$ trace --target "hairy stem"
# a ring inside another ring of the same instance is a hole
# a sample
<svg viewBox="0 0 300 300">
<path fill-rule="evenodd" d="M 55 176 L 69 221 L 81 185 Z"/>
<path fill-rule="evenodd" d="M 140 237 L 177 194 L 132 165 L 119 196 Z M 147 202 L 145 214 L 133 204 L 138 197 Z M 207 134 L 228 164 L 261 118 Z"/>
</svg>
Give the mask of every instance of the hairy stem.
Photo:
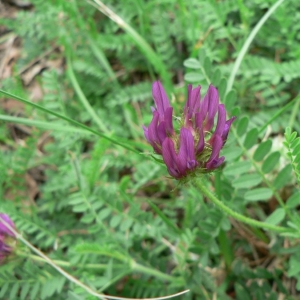
<svg viewBox="0 0 300 300">
<path fill-rule="evenodd" d="M 280 233 L 283 233 L 292 232 L 292 230 L 288 228 L 274 225 L 259 221 L 246 217 L 239 213 L 233 210 L 227 206 L 216 197 L 206 186 L 203 181 L 198 180 L 194 180 L 194 184 L 202 193 L 205 196 L 212 202 L 221 210 L 228 215 L 244 223 L 252 226 L 261 228 L 269 230 Z"/>
</svg>

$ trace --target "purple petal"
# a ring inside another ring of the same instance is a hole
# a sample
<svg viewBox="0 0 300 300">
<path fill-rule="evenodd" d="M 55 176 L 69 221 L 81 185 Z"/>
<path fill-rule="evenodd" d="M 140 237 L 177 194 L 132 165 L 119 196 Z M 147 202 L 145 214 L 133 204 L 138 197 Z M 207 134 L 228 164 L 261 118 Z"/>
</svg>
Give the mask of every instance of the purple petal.
<svg viewBox="0 0 300 300">
<path fill-rule="evenodd" d="M 195 113 L 199 111 L 200 105 L 200 92 L 201 86 L 199 86 L 194 89 L 192 89 L 192 85 L 188 85 L 188 98 L 187 102 L 185 106 L 184 113 L 186 117 L 186 122 L 192 118 Z"/>
<path fill-rule="evenodd" d="M 205 119 L 205 114 L 204 110 L 200 110 L 200 112 L 195 114 L 195 124 L 196 128 L 201 129 L 199 128 L 203 128 L 203 124 Z"/>
<path fill-rule="evenodd" d="M 206 94 L 204 98 L 202 102 L 201 100 L 200 107 L 200 112 L 203 116 L 206 116 L 208 111 L 209 101 L 209 99 L 207 95 Z M 204 119 L 206 117 L 202 118 Z"/>
<path fill-rule="evenodd" d="M 147 131 L 148 136 L 148 140 L 154 149 L 155 152 L 159 154 L 161 154 L 161 150 L 160 147 L 157 146 L 160 145 L 160 142 L 158 134 L 158 124 L 159 114 L 158 112 L 154 112 L 153 114 L 153 118 L 148 128 L 148 133 Z"/>
<path fill-rule="evenodd" d="M 166 133 L 171 136 L 172 135 L 174 134 L 173 121 L 172 115 L 173 113 L 173 107 L 168 107 L 165 111 L 164 118 L 166 129 Z"/>
<path fill-rule="evenodd" d="M 203 102 L 208 102 L 208 112 L 207 121 L 205 126 L 205 130 L 209 132 L 212 128 L 214 124 L 214 118 L 217 112 L 218 108 L 219 101 L 219 97 L 217 89 L 214 86 L 210 85 L 204 100 L 207 100 Z"/>
<path fill-rule="evenodd" d="M 184 115 L 186 115 L 187 116 L 189 111 L 189 107 L 191 106 L 190 102 L 191 104 L 191 98 L 192 86 L 190 83 L 188 86 L 188 97 L 184 110 Z"/>
<path fill-rule="evenodd" d="M 180 133 L 180 147 L 178 157 L 180 161 L 182 166 L 184 166 L 184 168 L 192 169 L 193 168 L 197 165 L 197 163 L 195 155 L 194 142 L 194 138 L 191 132 L 186 128 L 181 128 Z M 184 170 L 185 174 L 186 170 Z"/>
<path fill-rule="evenodd" d="M 163 142 L 167 137 L 166 127 L 166 123 L 167 122 L 163 121 L 158 125 L 157 129 L 158 137 L 161 145 Z"/>
<path fill-rule="evenodd" d="M 214 133 L 215 135 L 219 135 L 221 136 L 224 131 L 226 118 L 226 112 L 224 104 L 219 104 L 218 107 L 218 119 L 216 128 Z"/>
<path fill-rule="evenodd" d="M 178 159 L 175 150 L 174 143 L 170 138 L 166 138 L 163 143 L 162 146 L 162 153 L 163 159 L 168 169 L 169 174 L 174 177 L 178 179 L 179 178 L 183 175 L 182 174 L 178 167 L 177 163 Z"/>
<path fill-rule="evenodd" d="M 208 161 L 207 162 L 206 166 L 210 165 L 214 160 L 219 158 L 219 154 L 223 146 L 223 142 L 222 138 L 218 135 L 214 135 L 211 142 L 212 142 L 212 152 L 210 157 Z"/>
<path fill-rule="evenodd" d="M 199 131 L 199 139 L 196 149 L 196 153 L 199 154 L 203 151 L 205 144 L 204 135 L 203 128 L 200 128 Z"/>
<path fill-rule="evenodd" d="M 165 91 L 160 81 L 155 81 L 152 86 L 152 93 L 157 110 L 160 116 L 160 120 L 162 121 L 164 117 L 165 110 L 169 107 L 170 107 L 170 103 Z"/>
<path fill-rule="evenodd" d="M 225 144 L 228 136 L 231 125 L 236 118 L 237 117 L 233 117 L 231 118 L 225 122 L 224 130 L 223 131 L 222 136 L 223 144 Z"/>
<path fill-rule="evenodd" d="M 222 157 L 221 157 L 217 159 L 215 159 L 209 163 L 206 164 L 206 168 L 209 170 L 215 169 L 217 168 L 224 162 L 225 158 L 223 155 Z"/>
</svg>

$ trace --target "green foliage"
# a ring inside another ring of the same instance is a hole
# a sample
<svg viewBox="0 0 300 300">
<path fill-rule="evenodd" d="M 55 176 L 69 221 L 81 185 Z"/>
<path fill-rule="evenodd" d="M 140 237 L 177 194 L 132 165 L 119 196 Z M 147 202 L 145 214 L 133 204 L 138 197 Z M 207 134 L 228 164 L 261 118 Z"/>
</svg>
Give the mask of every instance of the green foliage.
<svg viewBox="0 0 300 300">
<path fill-rule="evenodd" d="M 13 19 L 1 18 L 0 23 L 20 38 L 22 55 L 15 63 L 12 77 L 3 80 L 3 89 L 28 99 L 30 94 L 22 79 L 21 70 L 44 58 L 61 64 L 47 64 L 34 79 L 44 93 L 37 104 L 97 130 L 97 117 L 109 139 L 102 138 L 80 126 L 67 127 L 66 120 L 27 105 L 20 116 L 1 107 L 1 120 L 11 121 L 0 130 L 2 155 L 0 160 L 1 180 L 1 211 L 8 213 L 14 221 L 18 232 L 62 268 L 95 291 L 124 297 L 141 298 L 163 296 L 190 289 L 181 299 L 276 299 L 280 298 L 293 299 L 300 287 L 299 247 L 294 237 L 299 238 L 300 219 L 298 215 L 300 196 L 296 182 L 300 183 L 299 92 L 300 63 L 299 40 L 299 1 L 293 0 L 280 6 L 259 31 L 241 65 L 232 90 L 226 91 L 233 64 L 251 30 L 275 1 L 252 0 L 246 1 L 223 0 L 163 1 L 106 1 L 105 5 L 124 21 L 121 25 L 107 17 L 88 1 L 50 1 L 32 0 L 33 9 L 20 9 Z M 180 117 L 186 96 L 185 83 L 201 84 L 202 97 L 211 83 L 218 87 L 221 100 L 225 104 L 228 115 L 237 117 L 222 153 L 227 161 L 215 174 L 200 178 L 226 206 L 241 214 L 269 224 L 282 226 L 294 230 L 292 234 L 279 235 L 237 222 L 220 211 L 191 184 L 178 186 L 167 177 L 165 167 L 152 153 L 143 136 L 142 125 L 151 123 L 151 82 L 157 78 L 167 81 L 172 78 L 174 85 L 167 87 L 176 117 Z M 0 269 L 0 299 L 96 299 L 84 290 L 68 280 L 19 241 L 16 252 Z M 74 71 L 75 81 L 70 74 L 70 70 Z M 130 151 L 121 144 L 136 150 Z"/>
<path fill-rule="evenodd" d="M 287 149 L 287 155 L 291 163 L 293 169 L 297 178 L 298 184 L 300 184 L 300 137 L 297 137 L 297 132 L 292 132 L 290 127 L 287 127 L 285 133 L 285 140 L 284 144 Z"/>
</svg>

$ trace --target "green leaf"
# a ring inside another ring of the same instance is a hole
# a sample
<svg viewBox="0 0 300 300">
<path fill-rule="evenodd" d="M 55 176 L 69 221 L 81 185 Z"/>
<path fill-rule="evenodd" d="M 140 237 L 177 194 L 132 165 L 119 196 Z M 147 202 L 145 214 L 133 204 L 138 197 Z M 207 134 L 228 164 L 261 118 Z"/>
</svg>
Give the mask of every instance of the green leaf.
<svg viewBox="0 0 300 300">
<path fill-rule="evenodd" d="M 1 288 L 0 292 L 0 296 L 3 300 L 3 297 L 6 293 L 10 285 L 9 283 L 4 283 L 4 284 Z"/>
<path fill-rule="evenodd" d="M 290 136 L 289 135 L 287 140 L 291 143 L 294 141 L 297 135 L 297 132 L 293 132 Z"/>
<path fill-rule="evenodd" d="M 273 183 L 274 187 L 277 189 L 279 189 L 285 186 L 290 180 L 292 170 L 292 166 L 291 165 L 287 165 L 279 172 Z"/>
<path fill-rule="evenodd" d="M 203 74 L 199 72 L 190 72 L 185 74 L 184 79 L 185 81 L 193 83 L 197 83 L 204 80 L 205 79 Z"/>
<path fill-rule="evenodd" d="M 295 147 L 300 145 L 300 137 L 298 137 L 292 142 L 291 147 L 292 148 L 294 149 Z"/>
<path fill-rule="evenodd" d="M 287 127 L 285 131 L 285 134 L 286 138 L 290 136 L 291 134 L 291 127 Z"/>
<path fill-rule="evenodd" d="M 224 174 L 227 176 L 231 176 L 243 174 L 250 170 L 251 166 L 251 162 L 247 161 L 238 161 L 240 162 L 235 162 L 226 166 L 224 170 Z"/>
<path fill-rule="evenodd" d="M 255 161 L 259 161 L 263 160 L 264 157 L 268 154 L 271 149 L 272 145 L 272 141 L 271 140 L 267 140 L 259 144 L 259 145 L 254 154 L 253 158 Z"/>
<path fill-rule="evenodd" d="M 16 296 L 18 292 L 19 288 L 20 287 L 19 282 L 18 282 L 14 283 L 14 284 L 10 290 L 9 300 L 10 299 L 17 299 Z"/>
<path fill-rule="evenodd" d="M 37 281 L 31 290 L 30 293 L 30 299 L 33 300 L 37 299 L 36 297 L 39 291 L 40 287 L 40 283 L 38 282 Z"/>
<path fill-rule="evenodd" d="M 197 59 L 193 58 L 189 58 L 185 60 L 183 64 L 185 67 L 193 69 L 201 69 L 201 65 L 199 61 Z"/>
<path fill-rule="evenodd" d="M 104 219 L 110 215 L 112 211 L 111 210 L 111 209 L 107 207 L 107 208 L 102 209 L 98 214 L 98 218 L 101 220 Z"/>
<path fill-rule="evenodd" d="M 255 186 L 262 182 L 262 178 L 259 174 L 255 173 L 253 174 L 245 174 L 239 177 L 232 182 L 233 187 L 238 188 L 236 189 L 249 188 Z"/>
<path fill-rule="evenodd" d="M 244 116 L 244 117 L 240 119 L 237 125 L 237 133 L 239 137 L 240 135 L 240 137 L 245 134 L 249 123 L 249 118 L 248 116 Z"/>
<path fill-rule="evenodd" d="M 275 167 L 279 161 L 280 157 L 280 153 L 277 151 L 272 153 L 271 153 L 266 159 L 263 163 L 262 168 L 263 173 L 267 174 L 268 173 L 272 171 Z"/>
<path fill-rule="evenodd" d="M 212 64 L 209 58 L 209 57 L 206 56 L 204 62 L 204 69 L 208 77 L 211 77 L 212 69 Z"/>
<path fill-rule="evenodd" d="M 110 221 L 110 226 L 113 228 L 115 228 L 120 224 L 122 220 L 122 216 L 118 215 L 114 215 Z"/>
<path fill-rule="evenodd" d="M 236 282 L 235 281 L 234 288 L 236 295 L 236 299 L 250 300 L 252 299 L 251 296 L 245 287 L 240 284 L 241 283 Z"/>
<path fill-rule="evenodd" d="M 295 156 L 300 153 L 300 144 L 294 147 L 292 146 L 293 149 L 292 154 Z"/>
<path fill-rule="evenodd" d="M 214 86 L 218 86 L 220 82 L 221 76 L 221 71 L 218 69 L 216 69 L 212 76 L 211 81 Z"/>
<path fill-rule="evenodd" d="M 121 221 L 120 228 L 121 230 L 125 231 L 129 229 L 132 225 L 133 224 L 133 220 L 128 218 L 129 219 L 127 219 L 122 222 Z"/>
<path fill-rule="evenodd" d="M 22 286 L 20 298 L 22 300 L 24 300 L 29 292 L 30 288 L 31 287 L 29 283 L 27 283 L 23 285 Z"/>
<path fill-rule="evenodd" d="M 227 80 L 224 78 L 222 78 L 220 82 L 218 87 L 219 95 L 222 101 L 223 101 L 223 98 L 224 100 L 227 84 Z"/>
<path fill-rule="evenodd" d="M 276 225 L 282 221 L 285 217 L 285 210 L 282 208 L 277 208 L 270 216 L 269 215 L 265 221 L 267 223 L 274 225 Z"/>
<path fill-rule="evenodd" d="M 297 191 L 297 192 L 289 197 L 286 203 L 286 207 L 289 208 L 293 208 L 298 206 L 299 204 L 300 206 L 300 191 Z"/>
<path fill-rule="evenodd" d="M 248 149 L 249 149 L 256 144 L 258 136 L 259 133 L 257 128 L 254 128 L 252 129 L 247 133 L 244 143 L 245 148 Z"/>
<path fill-rule="evenodd" d="M 102 255 L 119 259 L 120 260 L 127 260 L 127 256 L 123 254 L 126 253 L 123 251 L 122 253 L 116 250 L 111 249 L 108 247 L 93 243 L 86 243 L 84 244 L 76 245 L 74 249 L 74 250 L 76 253 L 87 254 L 93 254 Z"/>
<path fill-rule="evenodd" d="M 222 150 L 222 156 L 223 154 L 226 158 L 226 161 L 229 162 L 235 159 L 241 155 L 243 151 L 240 147 L 236 146 L 231 146 L 231 145 Z"/>
<path fill-rule="evenodd" d="M 227 110 L 230 111 L 231 111 L 231 110 L 234 106 L 237 99 L 237 95 L 235 90 L 231 90 L 226 96 L 225 101 L 225 105 Z"/>
<path fill-rule="evenodd" d="M 76 213 L 83 212 L 84 212 L 88 210 L 88 208 L 86 204 L 87 203 L 81 203 L 83 204 L 79 204 L 73 207 L 72 210 L 74 212 L 78 212 Z"/>
<path fill-rule="evenodd" d="M 257 188 L 246 192 L 245 195 L 245 199 L 249 201 L 261 201 L 270 199 L 270 198 L 272 195 L 272 190 L 268 188 Z"/>
<path fill-rule="evenodd" d="M 300 265 L 298 260 L 296 256 L 291 256 L 289 263 L 289 269 L 287 273 L 288 276 L 291 277 L 296 275 L 300 273 Z"/>
</svg>

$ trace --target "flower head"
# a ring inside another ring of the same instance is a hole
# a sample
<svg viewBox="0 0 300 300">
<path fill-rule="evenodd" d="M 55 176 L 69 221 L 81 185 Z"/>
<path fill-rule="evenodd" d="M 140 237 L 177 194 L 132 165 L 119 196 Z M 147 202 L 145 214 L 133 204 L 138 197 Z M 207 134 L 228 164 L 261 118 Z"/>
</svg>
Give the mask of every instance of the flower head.
<svg viewBox="0 0 300 300">
<path fill-rule="evenodd" d="M 12 241 L 14 242 L 15 238 L 16 238 L 13 232 L 9 229 L 5 223 L 9 224 L 12 228 L 16 228 L 13 222 L 9 217 L 8 215 L 1 213 L 0 214 L 0 265 L 4 260 L 4 259 L 12 253 L 13 249 Z"/>
<path fill-rule="evenodd" d="M 172 119 L 173 109 L 161 83 L 157 81 L 153 83 L 152 92 L 156 108 L 152 108 L 153 117 L 148 127 L 143 126 L 145 136 L 147 140 L 152 146 L 155 152 L 163 157 L 165 163 L 171 176 L 177 179 L 181 179 L 193 174 L 209 172 L 219 167 L 225 160 L 224 156 L 220 157 L 220 151 L 226 142 L 231 125 L 235 118 L 235 116 L 226 121 L 226 113 L 225 106 L 219 102 L 219 96 L 218 91 L 214 86 L 210 85 L 204 98 L 201 101 L 200 86 L 193 89 L 191 84 L 188 87 L 188 98 L 184 108 L 183 116 L 180 123 L 181 127 L 179 133 L 175 132 Z M 217 115 L 217 121 L 215 126 L 215 118 Z"/>
</svg>

